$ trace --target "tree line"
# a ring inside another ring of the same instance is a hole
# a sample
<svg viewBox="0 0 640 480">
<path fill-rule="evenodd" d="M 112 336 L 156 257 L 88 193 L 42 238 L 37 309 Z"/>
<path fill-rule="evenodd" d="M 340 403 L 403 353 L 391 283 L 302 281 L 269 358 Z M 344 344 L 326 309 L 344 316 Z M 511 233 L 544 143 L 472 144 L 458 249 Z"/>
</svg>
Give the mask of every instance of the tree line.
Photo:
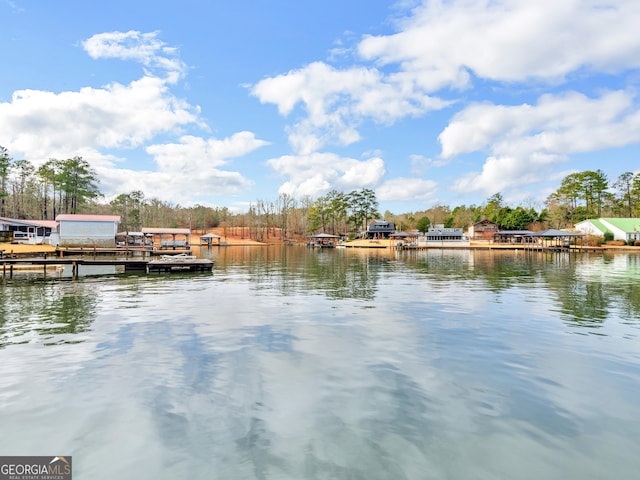
<svg viewBox="0 0 640 480">
<path fill-rule="evenodd" d="M 426 232 L 431 225 L 466 228 L 485 218 L 496 223 L 503 230 L 520 230 L 535 225 L 541 228 L 566 228 L 588 218 L 601 217 L 640 217 L 640 173 L 624 172 L 611 182 L 601 170 L 572 173 L 563 178 L 557 190 L 547 197 L 543 206 L 531 201 L 528 205 L 508 206 L 500 192 L 490 196 L 480 205 L 460 205 L 453 208 L 438 204 L 425 210 L 398 214 L 387 211 L 381 214 L 375 192 L 371 189 L 354 190 L 348 193 L 334 190 L 316 198 L 305 197 L 298 200 L 284 193 L 272 200 L 258 200 L 242 213 L 232 212 L 226 207 L 212 207 L 201 205 L 187 207 L 147 197 L 142 191 L 123 192 L 110 201 L 104 200 L 96 173 L 87 161 L 78 156 L 66 159 L 51 159 L 37 168 L 27 160 L 13 160 L 5 147 L 0 146 L 0 217 L 12 217 L 18 219 L 54 219 L 60 213 L 112 214 L 121 216 L 121 230 L 138 231 L 144 226 L 178 227 L 204 231 L 217 227 L 234 229 L 251 238 L 264 241 L 274 237 L 289 238 L 318 232 L 356 235 L 374 218 L 395 222 L 397 230 L 416 230 Z"/>
<path fill-rule="evenodd" d="M 78 213 L 79 207 L 101 196 L 95 172 L 87 161 L 78 156 L 64 160 L 50 159 L 38 168 L 27 160 L 14 160 L 9 156 L 6 148 L 0 145 L 0 216 L 4 217 L 10 214 L 13 218 L 26 219 L 30 218 L 45 219 L 54 219 L 59 213 Z"/>
</svg>

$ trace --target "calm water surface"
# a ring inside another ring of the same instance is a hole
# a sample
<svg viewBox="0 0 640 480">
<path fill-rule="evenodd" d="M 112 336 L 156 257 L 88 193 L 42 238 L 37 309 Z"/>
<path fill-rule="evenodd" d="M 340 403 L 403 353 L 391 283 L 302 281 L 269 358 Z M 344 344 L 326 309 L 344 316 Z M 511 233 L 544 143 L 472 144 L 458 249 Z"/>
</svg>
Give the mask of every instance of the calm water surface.
<svg viewBox="0 0 640 480">
<path fill-rule="evenodd" d="M 640 476 L 640 254 L 582 255 L 478 251 L 385 252 L 340 249 L 312 251 L 301 248 L 232 247 L 199 252 L 217 262 L 213 274 L 132 275 L 116 274 L 45 280 L 29 272 L 0 282 L 0 455 L 72 455 L 75 479 L 581 479 L 631 479 Z"/>
</svg>

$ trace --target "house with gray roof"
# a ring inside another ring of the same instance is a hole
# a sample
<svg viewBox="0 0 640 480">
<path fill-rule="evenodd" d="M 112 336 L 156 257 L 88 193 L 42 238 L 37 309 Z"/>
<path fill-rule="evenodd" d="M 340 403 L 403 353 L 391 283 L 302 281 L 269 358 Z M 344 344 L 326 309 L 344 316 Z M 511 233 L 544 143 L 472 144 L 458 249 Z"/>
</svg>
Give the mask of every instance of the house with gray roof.
<svg viewBox="0 0 640 480">
<path fill-rule="evenodd" d="M 369 225 L 366 232 L 365 231 L 362 237 L 372 239 L 381 239 L 388 238 L 391 234 L 395 233 L 395 223 L 393 222 L 382 220 L 373 220 Z"/>
</svg>

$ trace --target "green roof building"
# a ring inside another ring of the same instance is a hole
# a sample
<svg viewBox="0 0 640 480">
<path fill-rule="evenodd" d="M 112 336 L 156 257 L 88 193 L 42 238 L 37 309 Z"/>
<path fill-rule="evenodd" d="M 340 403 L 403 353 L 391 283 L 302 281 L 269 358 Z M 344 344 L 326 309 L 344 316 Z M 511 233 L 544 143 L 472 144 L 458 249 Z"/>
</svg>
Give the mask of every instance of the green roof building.
<svg viewBox="0 0 640 480">
<path fill-rule="evenodd" d="M 611 232 L 615 240 L 623 240 L 627 242 L 631 241 L 640 240 L 640 218 L 600 218 L 598 219 L 590 219 L 580 222 L 575 225 L 576 230 L 586 234 L 604 236 L 606 232 Z"/>
</svg>

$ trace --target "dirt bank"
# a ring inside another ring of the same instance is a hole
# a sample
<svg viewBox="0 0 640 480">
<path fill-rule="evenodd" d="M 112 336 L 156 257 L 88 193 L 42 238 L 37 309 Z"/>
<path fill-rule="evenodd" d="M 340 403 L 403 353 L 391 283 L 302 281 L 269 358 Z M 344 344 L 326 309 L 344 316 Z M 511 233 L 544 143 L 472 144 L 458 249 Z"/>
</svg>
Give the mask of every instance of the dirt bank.
<svg viewBox="0 0 640 480">
<path fill-rule="evenodd" d="M 55 252 L 56 250 L 53 246 L 49 245 L 36 245 L 22 244 L 0 243 L 0 251 L 3 250 L 5 255 L 17 254 L 32 253 L 46 253 Z"/>
</svg>

